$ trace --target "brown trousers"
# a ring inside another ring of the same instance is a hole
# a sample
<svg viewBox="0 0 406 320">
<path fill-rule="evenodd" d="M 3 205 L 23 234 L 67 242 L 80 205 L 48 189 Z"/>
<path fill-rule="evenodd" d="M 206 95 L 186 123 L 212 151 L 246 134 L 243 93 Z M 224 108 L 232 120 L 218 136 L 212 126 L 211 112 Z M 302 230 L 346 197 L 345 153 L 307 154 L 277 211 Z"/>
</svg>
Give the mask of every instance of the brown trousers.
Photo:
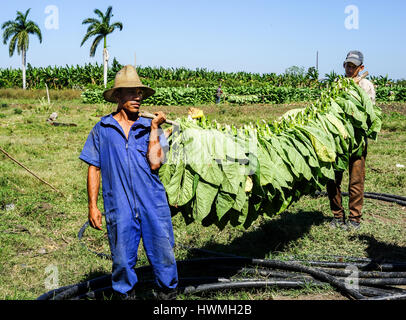
<svg viewBox="0 0 406 320">
<path fill-rule="evenodd" d="M 365 169 L 365 164 L 367 153 L 367 144 L 361 157 L 353 158 L 350 159 L 349 168 L 349 185 L 348 189 L 349 197 L 349 209 L 350 213 L 348 217 L 351 221 L 360 222 L 362 215 L 362 210 L 364 195 Z M 335 218 L 345 218 L 344 209 L 342 205 L 341 184 L 343 176 L 343 172 L 335 172 L 335 181 L 332 181 L 327 184 L 327 190 L 330 203 L 330 207 Z"/>
</svg>

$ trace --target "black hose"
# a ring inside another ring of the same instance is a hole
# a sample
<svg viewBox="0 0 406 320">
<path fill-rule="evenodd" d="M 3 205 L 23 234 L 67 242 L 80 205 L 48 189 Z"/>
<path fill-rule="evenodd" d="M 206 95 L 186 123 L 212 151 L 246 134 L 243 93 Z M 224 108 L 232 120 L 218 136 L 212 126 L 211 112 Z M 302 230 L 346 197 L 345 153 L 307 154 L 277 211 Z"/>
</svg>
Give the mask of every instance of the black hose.
<svg viewBox="0 0 406 320">
<path fill-rule="evenodd" d="M 406 197 L 397 195 L 390 194 L 384 193 L 367 192 L 367 194 L 371 195 L 384 196 L 382 197 L 392 198 L 404 201 L 406 201 Z"/>
<path fill-rule="evenodd" d="M 325 265 L 329 267 L 340 268 L 345 268 L 349 266 L 354 266 L 354 262 L 360 262 L 356 266 L 361 268 L 363 267 L 368 269 L 375 268 L 379 270 L 383 268 L 386 269 L 403 269 L 403 267 L 406 267 L 406 262 L 393 261 L 384 259 L 372 259 L 364 257 L 336 256 L 338 255 L 308 255 L 306 256 L 321 257 L 330 257 L 339 260 L 338 262 L 334 261 L 324 261 L 302 260 L 297 259 L 295 260 L 289 260 L 301 263 L 308 263 L 314 266 L 321 266 Z M 218 252 L 199 248 L 194 248 L 180 244 L 176 245 L 187 250 L 202 253 L 209 254 L 222 257 L 233 257 L 250 258 L 245 256 L 238 256 L 233 254 L 227 253 Z M 406 277 L 406 272 L 396 272 L 390 273 L 386 272 L 381 274 L 387 277 Z M 375 271 L 368 276 L 368 273 L 365 273 L 365 277 L 380 277 L 379 272 Z M 323 271 L 327 270 L 331 271 L 331 269 L 318 268 Z M 292 259 L 297 258 L 294 256 L 288 256 Z M 345 263 L 344 260 L 350 261 Z"/>
<path fill-rule="evenodd" d="M 320 258 L 331 258 L 338 262 L 364 262 L 383 263 L 383 262 L 390 263 L 399 263 L 399 261 L 395 261 L 389 260 L 385 258 L 379 259 L 373 258 L 373 259 L 365 257 L 356 257 L 348 256 L 330 255 L 326 254 L 320 255 L 309 254 L 304 256 L 311 258 L 310 257 L 318 258 L 320 261 Z M 290 258 L 289 259 L 305 261 L 309 261 L 309 259 L 304 260 L 300 259 L 296 256 L 291 255 L 286 257 Z"/>
<path fill-rule="evenodd" d="M 227 289 L 260 288 L 267 287 L 290 288 L 296 288 L 305 286 L 309 284 L 309 283 L 305 281 L 283 280 L 256 280 L 254 281 L 236 281 L 225 283 L 215 283 L 203 284 L 195 286 L 190 286 L 179 289 L 179 292 L 185 294 L 190 294 L 211 291 L 222 290 Z"/>
<path fill-rule="evenodd" d="M 358 271 L 357 277 L 362 278 L 406 278 L 406 272 L 389 272 L 369 271 Z M 341 270 L 325 268 L 318 268 L 318 269 L 327 273 L 331 275 L 337 276 L 341 276 L 343 277 L 348 276 L 348 272 Z"/>
<path fill-rule="evenodd" d="M 389 202 L 396 203 L 402 206 L 406 206 L 406 197 L 396 195 L 386 194 L 374 193 L 368 192 L 364 192 L 364 197 L 367 198 L 384 201 Z M 328 193 L 324 191 L 320 192 L 321 191 L 316 191 L 313 195 L 317 197 L 320 196 L 326 196 L 329 194 Z M 341 192 L 342 196 L 349 196 L 348 192 Z"/>
<path fill-rule="evenodd" d="M 53 300 L 56 295 L 71 288 L 75 286 L 75 284 L 72 285 L 64 286 L 50 291 L 45 293 L 36 299 L 39 300 Z"/>
<path fill-rule="evenodd" d="M 381 296 L 391 293 L 384 290 L 372 288 L 363 287 L 362 279 L 360 279 L 360 291 L 350 290 L 347 289 L 343 280 L 337 278 L 315 269 L 289 262 L 270 260 L 228 257 L 215 257 L 213 258 L 208 258 L 179 261 L 178 264 L 181 268 L 189 266 L 203 268 L 207 269 L 207 265 L 222 266 L 220 265 L 235 266 L 250 265 L 270 267 L 292 270 L 310 274 L 311 277 L 300 279 L 298 274 L 293 274 L 294 279 L 289 279 L 289 282 L 273 279 L 274 283 L 268 281 L 268 285 L 272 284 L 279 287 L 291 284 L 296 281 L 296 286 L 303 285 L 303 282 L 318 284 L 317 279 L 323 280 L 320 283 L 326 282 L 335 287 L 345 294 L 349 295 L 358 299 L 364 299 L 365 296 Z M 106 293 L 106 290 L 111 287 L 111 274 L 94 279 L 79 284 L 58 289 L 43 295 L 37 299 L 43 299 L 47 297 L 55 300 L 100 297 L 102 292 Z M 189 288 L 184 293 L 216 290 L 222 288 L 240 288 L 243 281 L 246 286 L 243 288 L 252 287 L 261 287 L 265 286 L 265 282 L 261 284 L 257 282 L 251 284 L 249 280 L 239 281 L 241 284 L 235 284 L 235 281 L 231 281 L 229 286 L 226 285 L 227 281 L 222 280 L 217 277 L 201 278 L 190 279 L 188 280 L 198 284 L 191 287 L 198 288 L 194 292 L 189 285 L 184 288 Z M 372 285 L 383 285 L 392 284 L 399 285 L 401 279 L 365 279 L 368 280 L 380 280 L 378 281 L 373 281 Z M 135 270 L 145 272 L 151 270 L 151 266 L 141 266 Z M 273 274 L 276 276 L 292 276 L 292 273 L 288 274 L 286 273 Z M 213 282 L 213 280 L 218 281 L 214 284 L 200 283 L 208 281 Z M 55 293 L 58 292 L 57 296 L 51 292 Z M 181 284 L 186 286 L 186 283 Z"/>
<path fill-rule="evenodd" d="M 406 270 L 406 263 L 396 262 L 384 263 L 365 258 L 333 256 L 339 258 L 340 262 L 324 261 L 310 261 L 306 260 L 286 261 L 255 259 L 248 257 L 243 257 L 196 248 L 186 248 L 189 250 L 193 250 L 207 254 L 215 254 L 219 257 L 201 258 L 181 261 L 177 261 L 178 269 L 182 270 L 189 267 L 195 271 L 202 269 L 206 271 L 210 269 L 231 269 L 249 274 L 265 275 L 274 279 L 249 279 L 233 281 L 218 277 L 179 278 L 179 290 L 186 292 L 200 292 L 216 290 L 223 288 L 240 288 L 272 286 L 286 287 L 293 286 L 299 287 L 307 284 L 321 285 L 328 283 L 350 298 L 363 299 L 367 296 L 386 298 L 390 295 L 402 295 L 406 291 L 395 287 L 387 287 L 391 285 L 403 285 L 406 281 L 404 272 L 382 272 L 382 270 Z M 114 292 L 111 287 L 111 274 L 74 285 L 67 286 L 53 290 L 40 296 L 37 300 L 53 299 L 57 300 L 68 299 L 91 299 L 103 297 Z M 358 271 L 359 291 L 347 288 L 344 280 L 338 277 L 349 276 L 345 271 L 330 268 L 344 268 L 351 265 L 363 270 L 381 270 L 376 272 L 364 271 Z M 144 266 L 134 269 L 139 273 L 152 271 L 151 266 Z M 89 225 L 88 220 L 79 231 L 78 238 L 80 242 L 85 230 Z M 111 259 L 110 255 L 100 253 L 87 249 L 101 257 Z M 289 270 L 295 272 L 277 271 L 271 269 Z M 352 260 L 357 262 L 346 263 L 342 260 Z M 251 265 L 257 268 L 246 268 Z M 373 286 L 373 288 L 367 287 L 367 285 Z"/>
<path fill-rule="evenodd" d="M 320 261 L 297 260 L 293 260 L 292 262 L 299 263 L 305 263 L 311 265 L 309 266 L 322 267 L 341 268 L 345 268 L 349 266 L 354 266 L 361 270 L 368 271 L 376 270 L 385 271 L 406 271 L 406 263 L 401 262 L 393 263 L 385 263 L 373 262 L 373 261 L 366 263 L 353 262 L 349 263 L 342 262 Z"/>
<path fill-rule="evenodd" d="M 213 258 L 202 258 L 191 260 L 186 260 L 182 262 L 185 264 L 197 265 L 201 266 L 208 263 L 221 264 L 221 263 L 233 265 L 234 264 L 249 264 L 268 267 L 271 267 L 279 269 L 284 269 L 302 272 L 312 275 L 316 279 L 327 282 L 334 287 L 345 294 L 357 299 L 363 299 L 363 295 L 352 289 L 348 289 L 344 284 L 332 276 L 326 273 L 307 266 L 305 266 L 295 262 L 290 262 L 274 260 L 268 260 L 247 258 L 237 257 L 217 257 Z"/>
<path fill-rule="evenodd" d="M 323 283 L 316 280 L 311 276 L 306 276 L 299 273 L 287 272 L 275 271 L 267 269 L 243 268 L 235 268 L 221 265 L 217 268 L 221 269 L 234 271 L 238 273 L 256 275 L 261 275 L 259 276 L 278 278 L 286 280 L 310 281 L 310 282 L 319 284 Z M 372 286 L 397 285 L 401 285 L 406 283 L 406 279 L 359 279 L 358 281 L 360 294 L 373 295 L 393 294 L 393 290 L 388 290 L 373 288 L 365 287 L 369 285 Z M 345 279 L 340 276 L 339 280 L 344 281 Z M 403 291 L 402 288 L 398 290 Z"/>
<path fill-rule="evenodd" d="M 97 278 L 77 284 L 55 295 L 52 300 L 63 300 L 68 299 L 75 295 L 78 295 L 84 292 L 91 291 L 92 291 L 98 288 L 107 286 L 111 285 L 111 273 L 110 275 Z"/>
<path fill-rule="evenodd" d="M 204 283 L 206 281 L 212 278 L 195 278 L 196 283 L 181 287 L 178 288 L 178 292 L 182 294 L 193 294 L 211 291 L 256 288 L 282 288 L 286 289 L 299 288 L 310 285 L 315 286 L 324 286 L 325 283 L 313 280 L 310 277 L 305 279 L 299 279 L 295 280 L 289 279 L 275 279 L 267 280 L 255 279 L 232 281 L 223 281 Z M 114 292 L 110 286 L 91 291 L 72 298 L 72 300 L 95 299 L 106 298 L 114 296 Z M 359 292 L 369 297 L 374 297 L 378 296 L 383 298 L 391 296 L 391 292 L 387 290 L 377 289 L 372 289 L 367 287 L 359 286 Z M 179 283 L 183 282 L 181 278 Z M 190 278 L 189 282 L 193 280 Z"/>
<path fill-rule="evenodd" d="M 406 293 L 401 293 L 403 294 L 396 294 L 388 296 L 383 296 L 373 297 L 365 299 L 363 300 L 406 300 Z"/>
<path fill-rule="evenodd" d="M 389 202 L 396 203 L 402 206 L 406 206 L 406 201 L 402 200 L 400 200 L 397 198 L 382 196 L 380 195 L 368 194 L 363 196 L 365 196 L 365 198 L 367 198 L 384 201 Z"/>
<path fill-rule="evenodd" d="M 84 300 L 89 299 L 98 300 L 105 299 L 107 295 L 108 296 L 114 296 L 115 293 L 111 286 L 107 286 L 107 287 L 100 288 L 93 290 L 95 291 L 90 291 L 75 297 L 72 297 L 71 300 Z"/>
<path fill-rule="evenodd" d="M 99 257 L 105 259 L 112 260 L 112 256 L 111 255 L 95 251 L 94 251 L 90 249 L 81 241 L 83 236 L 84 232 L 89 225 L 89 221 L 86 221 L 84 225 L 81 228 L 78 233 L 78 238 L 80 245 L 89 251 L 97 255 Z M 103 214 L 104 216 L 104 213 Z"/>
<path fill-rule="evenodd" d="M 291 278 L 296 276 L 298 277 L 302 275 L 300 273 L 296 273 L 280 271 L 276 271 L 272 269 L 244 268 L 238 268 L 227 266 L 220 265 L 215 267 L 218 269 L 221 269 L 244 273 L 251 274 L 259 275 L 269 277 L 278 277 Z M 366 271 L 358 271 L 357 277 L 361 279 L 372 279 L 401 279 L 398 281 L 406 281 L 406 272 L 380 272 L 374 271 L 370 272 Z M 351 274 L 349 272 L 342 270 L 323 268 L 318 268 L 316 269 L 329 274 L 333 276 L 340 277 L 347 277 Z"/>
</svg>

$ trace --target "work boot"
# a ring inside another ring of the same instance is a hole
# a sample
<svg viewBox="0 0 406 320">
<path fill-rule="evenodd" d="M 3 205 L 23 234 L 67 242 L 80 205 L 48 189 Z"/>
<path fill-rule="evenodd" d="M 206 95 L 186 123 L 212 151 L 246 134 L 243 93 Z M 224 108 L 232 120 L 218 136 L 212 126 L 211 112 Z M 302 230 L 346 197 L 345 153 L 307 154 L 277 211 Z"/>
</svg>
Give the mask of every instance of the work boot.
<svg viewBox="0 0 406 320">
<path fill-rule="evenodd" d="M 335 229 L 336 228 L 347 229 L 347 227 L 345 223 L 343 218 L 336 218 L 334 217 L 330 223 L 330 227 Z"/>
<path fill-rule="evenodd" d="M 131 290 L 126 293 L 128 294 L 121 294 L 121 300 L 143 300 L 148 299 L 151 290 L 150 285 L 148 282 L 139 281 L 141 282 L 137 282 Z"/>
<path fill-rule="evenodd" d="M 347 229 L 353 231 L 359 230 L 361 226 L 360 222 L 352 221 L 354 220 L 349 220 L 347 223 Z"/>
<path fill-rule="evenodd" d="M 138 296 L 138 295 L 134 289 L 133 289 L 126 294 L 120 294 L 120 298 L 118 299 L 123 300 L 140 300 Z"/>
<path fill-rule="evenodd" d="M 153 290 L 152 294 L 152 298 L 158 300 L 176 300 L 177 294 L 177 290 L 175 287 L 174 289 L 170 289 L 162 290 L 164 289 Z"/>
</svg>

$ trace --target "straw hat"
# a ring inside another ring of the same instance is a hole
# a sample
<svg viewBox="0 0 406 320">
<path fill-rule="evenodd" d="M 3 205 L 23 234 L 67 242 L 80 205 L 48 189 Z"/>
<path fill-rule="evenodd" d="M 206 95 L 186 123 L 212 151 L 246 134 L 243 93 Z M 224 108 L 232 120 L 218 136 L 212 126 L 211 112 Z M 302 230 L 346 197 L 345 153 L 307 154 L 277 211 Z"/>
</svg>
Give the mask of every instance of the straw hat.
<svg viewBox="0 0 406 320">
<path fill-rule="evenodd" d="M 138 75 L 135 67 L 131 65 L 127 65 L 117 73 L 115 78 L 114 87 L 111 89 L 104 91 L 103 95 L 106 101 L 113 102 L 117 102 L 116 98 L 114 97 L 114 93 L 117 89 L 122 88 L 143 88 L 144 90 L 143 100 L 153 95 L 156 91 L 151 88 L 142 84 Z"/>
</svg>

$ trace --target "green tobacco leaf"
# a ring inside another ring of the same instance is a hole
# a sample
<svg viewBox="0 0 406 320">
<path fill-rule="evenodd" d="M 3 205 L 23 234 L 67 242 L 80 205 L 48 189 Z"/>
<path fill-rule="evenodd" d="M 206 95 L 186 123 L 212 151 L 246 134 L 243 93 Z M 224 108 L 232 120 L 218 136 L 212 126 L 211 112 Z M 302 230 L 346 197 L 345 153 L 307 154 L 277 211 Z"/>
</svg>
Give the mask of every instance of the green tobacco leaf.
<svg viewBox="0 0 406 320">
<path fill-rule="evenodd" d="M 248 199 L 248 196 L 246 192 L 245 191 L 246 182 L 245 181 L 239 185 L 239 187 L 238 192 L 233 205 L 233 209 L 237 210 L 238 211 L 242 211 L 245 203 Z"/>
<path fill-rule="evenodd" d="M 159 176 L 160 180 L 164 186 L 165 187 L 168 185 L 171 178 L 176 168 L 176 166 L 175 165 L 167 164 L 167 163 L 162 165 L 159 171 Z"/>
<path fill-rule="evenodd" d="M 181 186 L 182 177 L 183 177 L 185 170 L 185 165 L 183 162 L 179 162 L 176 167 L 175 171 L 165 188 L 167 193 L 168 199 L 169 204 L 173 206 L 177 206 L 179 201 Z"/>
<path fill-rule="evenodd" d="M 235 202 L 235 196 L 229 195 L 231 194 L 225 193 L 220 191 L 217 195 L 216 200 L 216 208 L 217 216 L 219 220 L 232 208 Z"/>
<path fill-rule="evenodd" d="M 195 204 L 194 208 L 193 213 L 195 220 L 201 222 L 210 212 L 214 201 L 218 192 L 219 188 L 203 181 L 199 181 L 197 187 L 196 191 Z"/>
<path fill-rule="evenodd" d="M 319 159 L 324 162 L 334 162 L 336 156 L 335 151 L 335 143 L 331 136 L 315 126 L 311 126 L 307 125 L 299 128 L 307 134 L 311 141 L 315 151 Z"/>
<path fill-rule="evenodd" d="M 293 177 L 289 171 L 286 165 L 278 154 L 274 150 L 272 146 L 265 140 L 261 140 L 261 142 L 265 148 L 262 147 L 262 145 L 258 147 L 258 160 L 260 164 L 260 178 L 261 186 L 268 184 L 272 184 L 276 188 L 284 187 L 289 188 L 288 183 L 293 181 Z"/>
<path fill-rule="evenodd" d="M 367 118 L 366 114 L 362 113 L 352 101 L 344 99 L 345 98 L 339 97 L 335 101 L 342 107 L 346 114 L 354 118 L 354 126 L 364 129 L 366 132 L 368 128 L 366 122 Z"/>
<path fill-rule="evenodd" d="M 349 134 L 348 133 L 343 124 L 337 117 L 331 114 L 327 113 L 328 114 L 325 114 L 326 119 L 332 124 L 334 125 L 334 126 L 338 131 L 341 136 L 345 139 L 347 139 Z"/>
<path fill-rule="evenodd" d="M 291 166 L 293 166 L 297 172 L 303 175 L 306 180 L 310 180 L 312 176 L 312 174 L 310 168 L 307 164 L 304 158 L 301 154 L 292 144 L 290 140 L 285 137 L 281 136 L 279 140 L 285 142 L 284 147 L 284 151 L 287 155 L 290 162 Z"/>
<path fill-rule="evenodd" d="M 193 190 L 194 180 L 194 174 L 193 174 L 186 168 L 185 167 L 184 173 L 182 179 L 180 190 L 180 194 L 178 198 L 178 202 L 177 204 L 178 206 L 182 206 L 189 202 L 193 198 L 194 194 L 194 188 Z"/>
<path fill-rule="evenodd" d="M 317 155 L 314 150 L 314 148 L 309 138 L 299 130 L 295 130 L 293 133 L 297 140 L 297 141 L 301 141 L 306 148 L 306 149 L 309 153 L 308 162 L 309 166 L 313 167 L 314 168 L 319 168 L 319 163 Z"/>
<path fill-rule="evenodd" d="M 237 162 L 234 163 L 230 162 L 226 162 L 221 166 L 223 177 L 224 177 L 220 189 L 225 192 L 236 195 L 238 192 L 239 187 L 242 182 L 246 180 L 245 167 Z"/>
<path fill-rule="evenodd" d="M 296 177 L 300 177 L 299 173 L 294 166 L 292 166 L 288 156 L 284 151 L 287 146 L 285 146 L 286 142 L 282 140 L 278 139 L 278 136 L 273 136 L 268 140 L 268 144 L 267 146 L 268 150 L 271 154 L 271 158 L 273 153 L 277 154 L 283 161 L 285 165 Z"/>
</svg>

